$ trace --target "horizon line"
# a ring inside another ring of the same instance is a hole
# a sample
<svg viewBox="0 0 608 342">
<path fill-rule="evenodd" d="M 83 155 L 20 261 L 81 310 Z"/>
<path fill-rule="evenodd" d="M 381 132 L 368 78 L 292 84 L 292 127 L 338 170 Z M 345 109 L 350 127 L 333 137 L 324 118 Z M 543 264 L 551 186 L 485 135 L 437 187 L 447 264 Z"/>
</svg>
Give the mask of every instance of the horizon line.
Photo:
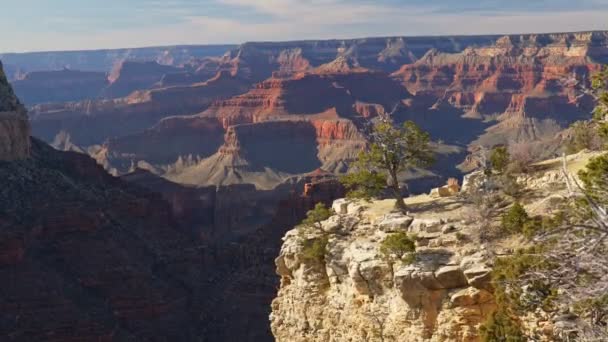
<svg viewBox="0 0 608 342">
<path fill-rule="evenodd" d="M 0 52 L 0 56 L 8 55 L 31 54 L 61 53 L 98 52 L 107 51 L 130 50 L 161 48 L 198 47 L 237 47 L 248 44 L 265 44 L 288 43 L 297 43 L 321 41 L 329 42 L 334 41 L 350 41 L 370 39 L 412 38 L 439 38 L 444 37 L 448 38 L 463 37 L 493 37 L 516 36 L 548 35 L 569 34 L 602 33 L 608 33 L 608 28 L 601 30 L 554 31 L 549 31 L 502 33 L 474 34 L 440 34 L 418 35 L 385 35 L 361 37 L 316 39 L 314 38 L 287 40 L 271 40 L 249 41 L 238 43 L 219 43 L 215 44 L 207 43 L 165 44 L 110 48 L 80 49 L 48 50 L 38 50 L 14 52 L 15 51 L 5 52 Z"/>
</svg>

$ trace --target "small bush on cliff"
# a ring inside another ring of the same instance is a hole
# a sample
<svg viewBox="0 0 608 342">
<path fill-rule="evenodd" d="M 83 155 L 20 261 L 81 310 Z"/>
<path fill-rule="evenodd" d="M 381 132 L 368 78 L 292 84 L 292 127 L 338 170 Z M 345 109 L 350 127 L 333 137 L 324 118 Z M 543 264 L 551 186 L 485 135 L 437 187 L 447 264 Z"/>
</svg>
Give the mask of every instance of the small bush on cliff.
<svg viewBox="0 0 608 342">
<path fill-rule="evenodd" d="M 555 296 L 555 290 L 545 283 L 540 281 L 529 281 L 524 277 L 530 272 L 541 272 L 554 266 L 547 259 L 542 256 L 544 251 L 541 247 L 529 248 L 531 249 L 520 250 L 511 256 L 497 259 L 492 272 L 492 284 L 497 306 L 495 313 L 487 319 L 480 329 L 482 340 L 486 342 L 511 342 L 528 341 L 523 333 L 518 319 L 524 310 L 532 310 L 536 307 L 548 307 Z M 527 285 L 527 289 L 524 293 L 524 285 Z M 527 295 L 529 293 L 535 294 L 533 296 Z"/>
<path fill-rule="evenodd" d="M 510 233 L 519 233 L 523 232 L 524 226 L 531 220 L 527 213 L 524 207 L 518 202 L 516 202 L 502 217 L 501 221 L 501 225 L 504 230 Z"/>
<path fill-rule="evenodd" d="M 361 170 L 360 172 L 352 173 L 343 176 L 340 181 L 346 188 L 350 190 L 347 195 L 348 198 L 355 198 L 362 199 L 369 201 L 374 197 L 376 197 L 381 194 L 386 187 L 387 179 L 385 175 L 375 171 L 365 170 Z"/>
<path fill-rule="evenodd" d="M 592 93 L 597 101 L 597 104 L 593 113 L 593 120 L 597 125 L 597 134 L 603 139 L 605 143 L 608 143 L 608 71 L 608 66 L 605 66 L 602 71 L 594 75 L 592 81 Z"/>
<path fill-rule="evenodd" d="M 586 193 L 601 205 L 608 206 L 608 154 L 604 154 L 604 155 L 591 159 L 584 170 L 579 171 L 579 176 L 583 184 Z"/>
<path fill-rule="evenodd" d="M 360 197 L 372 197 L 377 195 L 383 180 L 388 179 L 388 186 L 396 200 L 395 208 L 401 211 L 407 210 L 401 190 L 398 177 L 399 173 L 408 169 L 422 167 L 427 167 L 431 165 L 434 159 L 434 153 L 430 146 L 430 135 L 422 130 L 413 122 L 407 121 L 400 127 L 396 127 L 389 118 L 374 125 L 373 129 L 369 137 L 371 143 L 369 149 L 360 154 L 358 160 L 354 165 L 356 172 L 354 176 L 347 177 L 343 180 L 353 195 Z M 387 175 L 383 179 L 381 175 Z"/>
<path fill-rule="evenodd" d="M 577 121 L 570 128 L 572 135 L 571 140 L 567 144 L 566 149 L 568 153 L 577 153 L 584 149 L 593 150 L 599 150 L 602 146 L 602 142 L 597 132 L 598 126 L 594 122 L 588 121 Z"/>
<path fill-rule="evenodd" d="M 380 249 L 381 253 L 386 257 L 389 258 L 393 255 L 395 255 L 400 259 L 407 257 L 402 261 L 409 263 L 413 262 L 412 257 L 410 257 L 414 254 L 409 254 L 406 257 L 406 253 L 414 253 L 416 250 L 415 241 L 404 232 L 400 232 L 398 233 L 390 234 L 381 242 Z"/>
<path fill-rule="evenodd" d="M 577 302 L 574 306 L 574 312 L 585 319 L 590 320 L 592 324 L 599 326 L 608 326 L 608 293 L 599 297 L 593 298 L 588 298 Z"/>
<path fill-rule="evenodd" d="M 495 173 L 501 174 L 506 171 L 510 161 L 510 156 L 508 151 L 506 147 L 502 146 L 497 147 L 493 148 L 490 154 L 490 164 L 491 170 L 497 172 Z"/>
<path fill-rule="evenodd" d="M 308 239 L 303 242 L 302 249 L 302 257 L 305 261 L 312 262 L 324 262 L 327 249 L 328 240 L 329 240 L 327 235 L 323 235 L 323 236 L 311 239 Z"/>
<path fill-rule="evenodd" d="M 482 325 L 480 329 L 482 341 L 487 342 L 525 342 L 527 340 L 521 330 L 519 323 L 502 310 L 498 310 Z"/>
<path fill-rule="evenodd" d="M 321 222 L 326 220 L 334 214 L 332 210 L 328 208 L 322 203 L 317 203 L 314 208 L 314 209 L 307 212 L 307 217 L 302 221 L 302 225 L 309 227 L 316 228 L 322 230 Z"/>
</svg>

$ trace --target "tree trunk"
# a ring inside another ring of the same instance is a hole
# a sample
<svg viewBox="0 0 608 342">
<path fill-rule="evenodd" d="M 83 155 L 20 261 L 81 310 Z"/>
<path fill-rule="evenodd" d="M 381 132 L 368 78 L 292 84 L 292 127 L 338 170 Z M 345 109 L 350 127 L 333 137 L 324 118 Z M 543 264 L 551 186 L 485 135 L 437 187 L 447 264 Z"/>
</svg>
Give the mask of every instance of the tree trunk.
<svg viewBox="0 0 608 342">
<path fill-rule="evenodd" d="M 394 193 L 395 201 L 396 199 L 395 205 L 395 209 L 403 213 L 407 213 L 407 206 L 404 201 L 399 184 L 397 174 L 397 172 L 391 170 L 390 175 L 392 183 L 391 186 Z"/>
</svg>

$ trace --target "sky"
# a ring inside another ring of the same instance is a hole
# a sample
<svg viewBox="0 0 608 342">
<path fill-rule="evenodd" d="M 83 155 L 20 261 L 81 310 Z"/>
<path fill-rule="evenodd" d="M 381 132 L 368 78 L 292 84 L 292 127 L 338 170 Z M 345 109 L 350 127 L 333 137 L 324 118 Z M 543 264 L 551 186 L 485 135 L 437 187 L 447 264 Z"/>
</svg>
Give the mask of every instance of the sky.
<svg viewBox="0 0 608 342">
<path fill-rule="evenodd" d="M 382 36 L 558 32 L 571 31 L 608 30 L 608 0 L 0 0 L 4 2 L 0 18 L 0 52 L 71 50 L 189 44 L 234 44 L 250 41 L 271 41 Z"/>
</svg>

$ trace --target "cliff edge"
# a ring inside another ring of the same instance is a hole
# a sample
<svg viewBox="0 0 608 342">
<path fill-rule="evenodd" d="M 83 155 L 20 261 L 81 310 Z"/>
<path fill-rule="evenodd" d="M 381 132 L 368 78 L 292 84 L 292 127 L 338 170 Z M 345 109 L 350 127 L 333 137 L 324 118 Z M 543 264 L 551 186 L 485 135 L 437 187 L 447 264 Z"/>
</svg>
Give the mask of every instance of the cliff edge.
<svg viewBox="0 0 608 342">
<path fill-rule="evenodd" d="M 18 100 L 8 82 L 0 62 L 0 161 L 23 159 L 29 156 L 30 150 L 30 128 L 25 108 Z"/>
</svg>

